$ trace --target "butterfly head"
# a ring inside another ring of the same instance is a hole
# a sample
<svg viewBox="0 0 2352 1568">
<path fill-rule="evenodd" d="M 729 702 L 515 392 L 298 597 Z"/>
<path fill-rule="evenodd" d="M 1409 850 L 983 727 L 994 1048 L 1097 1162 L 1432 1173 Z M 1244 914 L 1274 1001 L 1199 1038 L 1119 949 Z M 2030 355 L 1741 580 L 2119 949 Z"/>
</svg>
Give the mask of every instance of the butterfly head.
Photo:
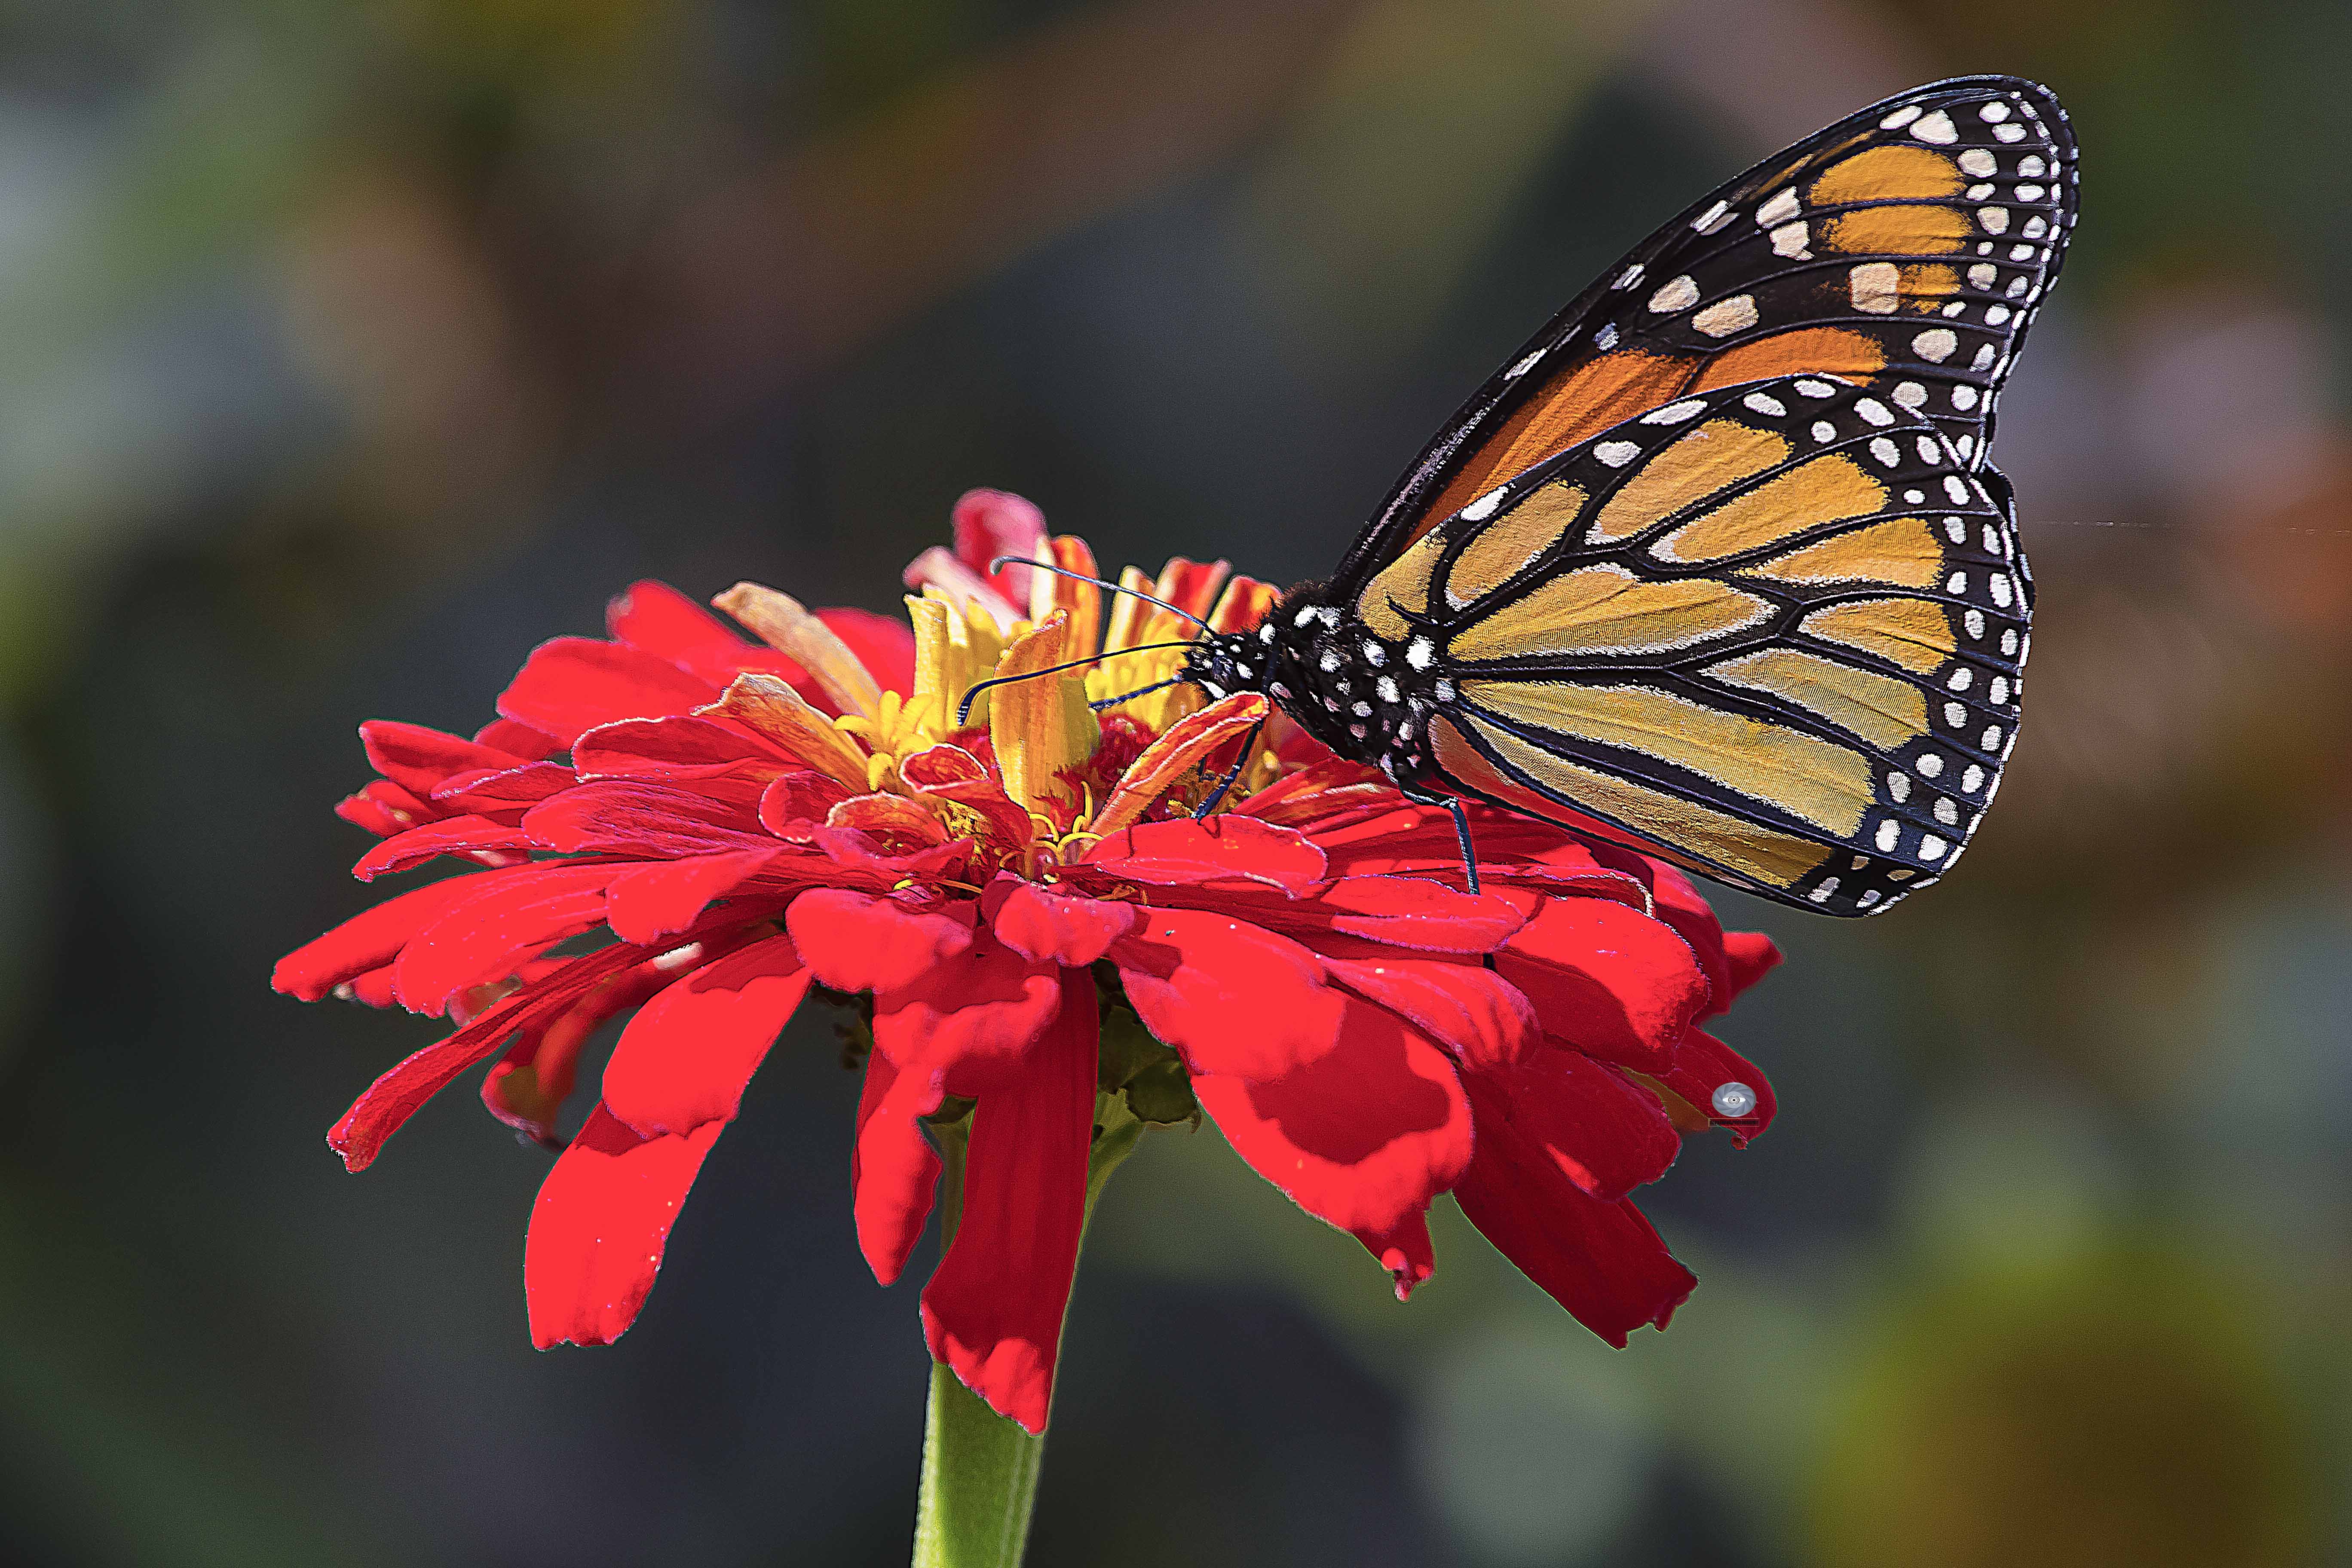
<svg viewBox="0 0 2352 1568">
<path fill-rule="evenodd" d="M 1426 717 L 1453 696 L 1429 638 L 1416 636 L 1401 641 L 1381 637 L 1354 614 L 1324 599 L 1310 584 L 1286 594 L 1262 625 L 1246 632 L 1202 636 L 1188 653 L 1183 675 L 1213 700 L 1240 691 L 1260 691 L 1298 725 L 1343 756 L 1377 766 L 1401 784 L 1418 777 L 1427 769 Z"/>
</svg>

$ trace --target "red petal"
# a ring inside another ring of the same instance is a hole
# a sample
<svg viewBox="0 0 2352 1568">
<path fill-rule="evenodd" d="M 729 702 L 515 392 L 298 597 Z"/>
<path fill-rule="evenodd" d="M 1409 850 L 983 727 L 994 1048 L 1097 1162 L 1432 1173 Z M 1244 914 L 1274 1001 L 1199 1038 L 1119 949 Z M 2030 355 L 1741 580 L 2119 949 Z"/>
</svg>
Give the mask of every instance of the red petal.
<svg viewBox="0 0 2352 1568">
<path fill-rule="evenodd" d="M 1008 876 L 992 882 L 982 907 L 997 936 L 1014 952 L 1035 963 L 1053 962 L 1082 968 L 1102 958 L 1115 941 L 1139 929 L 1147 912 L 1139 905 L 1123 901 L 1086 899 L 1052 892 Z"/>
<path fill-rule="evenodd" d="M 1464 1214 L 1532 1280 L 1586 1326 L 1612 1344 L 1622 1349 L 1631 1330 L 1648 1323 L 1663 1327 L 1696 1284 L 1695 1277 L 1673 1258 L 1655 1232 L 1630 1201 L 1606 1202 L 1585 1194 L 1538 1150 L 1529 1150 L 1505 1131 L 1491 1133 L 1481 1126 L 1476 1157 L 1454 1189 Z"/>
<path fill-rule="evenodd" d="M 452 1035 L 411 1055 L 377 1079 L 330 1131 L 328 1141 L 352 1173 L 371 1163 L 383 1144 L 424 1103 L 461 1073 L 498 1049 L 514 1033 L 538 1026 L 562 1013 L 595 984 L 646 956 L 642 949 L 619 945 L 572 962 L 560 973 L 498 1004 Z"/>
<path fill-rule="evenodd" d="M 392 984 L 392 967 L 388 965 L 371 970 L 335 988 L 335 994 L 340 998 L 351 1000 L 372 1007 L 387 1008 L 396 1005 Z"/>
<path fill-rule="evenodd" d="M 888 617 L 855 608 L 829 608 L 814 611 L 817 619 L 835 634 L 872 675 L 880 689 L 908 696 L 914 690 L 915 641 L 911 626 L 902 618 Z"/>
<path fill-rule="evenodd" d="M 917 1120 L 937 1110 L 944 1095 L 941 1076 L 935 1072 L 902 1073 L 882 1051 L 870 1052 L 856 1119 L 852 1157 L 853 1211 L 861 1252 L 879 1283 L 887 1286 L 898 1279 L 929 1215 L 941 1163 Z"/>
<path fill-rule="evenodd" d="M 1017 494 L 979 488 L 966 492 L 956 502 L 951 518 L 956 557 L 999 593 L 1019 616 L 1028 615 L 1031 571 L 1013 566 L 992 574 L 988 563 L 999 554 L 1033 558 L 1045 537 L 1045 525 L 1039 508 Z"/>
<path fill-rule="evenodd" d="M 404 831 L 380 843 L 353 866 L 353 875 L 362 882 L 413 868 L 442 855 L 485 851 L 526 852 L 534 847 L 531 839 L 519 826 L 504 826 L 478 816 L 457 816 Z"/>
<path fill-rule="evenodd" d="M 1679 1041 L 1670 1068 L 1654 1076 L 1711 1121 L 1731 1131 L 1736 1146 L 1743 1146 L 1768 1129 L 1777 1109 L 1776 1096 L 1760 1068 L 1718 1039 L 1695 1027 Z M 1726 1117 L 1714 1109 L 1715 1092 L 1726 1083 L 1743 1083 L 1755 1096 L 1754 1107 L 1746 1116 Z"/>
<path fill-rule="evenodd" d="M 536 804 L 571 787 L 578 781 L 572 769 L 560 763 L 539 762 L 495 773 L 454 775 L 441 786 L 434 804 L 443 811 L 472 813 L 502 821 L 520 821 L 521 814 Z"/>
<path fill-rule="evenodd" d="M 432 822 L 444 815 L 439 808 L 390 781 L 375 780 L 337 804 L 334 815 L 379 837 L 387 837 L 415 826 Z"/>
<path fill-rule="evenodd" d="M 515 868 L 493 881 L 478 880 L 473 895 L 456 904 L 406 944 L 395 966 L 394 985 L 403 1005 L 416 1013 L 441 1013 L 458 991 L 506 976 L 517 962 L 603 921 L 605 885 L 620 868 L 611 865 L 553 864 Z"/>
<path fill-rule="evenodd" d="M 942 1072 L 950 1092 L 976 1095 L 1025 1070 L 1030 1049 L 1051 1023 L 1059 1005 L 1055 967 L 1029 963 L 982 929 L 964 950 L 937 961 L 918 983 L 900 990 L 877 992 L 874 1026 L 877 1045 L 902 1068 Z"/>
<path fill-rule="evenodd" d="M 815 889 L 795 900 L 787 913 L 787 927 L 805 962 L 824 984 L 835 990 L 887 992 L 915 984 L 937 965 L 971 947 L 973 939 L 969 910 L 951 914 L 910 907 L 896 900 L 838 889 Z"/>
<path fill-rule="evenodd" d="M 482 873 L 456 877 L 406 892 L 365 910 L 285 956 L 276 964 L 271 983 L 274 989 L 306 1001 L 320 1000 L 339 984 L 390 963 L 415 934 L 458 903 L 477 895 L 495 878 L 513 876 L 513 872 Z"/>
<path fill-rule="evenodd" d="M 1149 909 L 1141 930 L 1114 944 L 1108 954 L 1120 972 L 1129 1001 L 1150 1033 L 1180 1052 L 1192 1070 L 1256 1079 L 1278 1078 L 1321 1058 L 1339 1046 L 1349 1008 L 1342 995 L 1325 985 L 1321 963 L 1312 952 L 1296 942 L 1226 916 L 1202 911 Z"/>
<path fill-rule="evenodd" d="M 805 839 L 811 826 L 824 825 L 832 808 L 853 796 L 847 787 L 827 775 L 814 770 L 801 770 L 780 775 L 764 789 L 757 811 L 761 826 L 780 837 Z"/>
<path fill-rule="evenodd" d="M 553 1144 L 555 1122 L 575 1083 L 577 1057 L 590 1037 L 605 1022 L 637 1006 L 674 982 L 677 973 L 656 960 L 642 962 L 590 987 L 583 998 L 554 1017 L 520 1032 L 500 1060 L 492 1064 L 481 1086 L 481 1100 L 495 1117 L 534 1141 Z"/>
<path fill-rule="evenodd" d="M 1102 839 L 1087 852 L 1084 864 L 1109 877 L 1154 884 L 1175 885 L 1219 881 L 1250 881 L 1303 894 L 1321 883 L 1327 872 L 1323 852 L 1293 830 L 1224 813 L 1199 822 L 1189 818 L 1136 825 Z"/>
<path fill-rule="evenodd" d="M 515 765 L 513 757 L 497 749 L 419 725 L 386 721 L 371 721 L 359 726 L 363 748 L 371 765 L 387 778 L 420 795 L 429 795 L 435 786 L 452 774 L 467 772 L 502 771 Z"/>
<path fill-rule="evenodd" d="M 1465 1075 L 1482 1141 L 1508 1130 L 1521 1157 L 1533 1159 L 1538 1150 L 1580 1189 L 1612 1203 L 1664 1174 L 1679 1152 L 1681 1139 L 1656 1096 L 1614 1069 L 1575 1052 L 1555 1048 L 1538 1051 L 1514 1068 Z"/>
<path fill-rule="evenodd" d="M 1728 931 L 1724 934 L 1725 953 L 1729 981 L 1728 994 L 1725 999 L 1726 1005 L 1782 962 L 1782 953 L 1766 933 L 1752 931 Z"/>
<path fill-rule="evenodd" d="M 1197 907 L 1223 909 L 1271 929 L 1297 933 L 1307 941 L 1327 933 L 1360 938 L 1402 948 L 1483 955 L 1499 947 L 1524 925 L 1526 917 L 1511 900 L 1494 895 L 1471 895 L 1423 877 L 1345 877 L 1300 898 L 1279 899 L 1256 892 L 1212 894 L 1198 889 L 1174 889 L 1163 896 L 1165 901 Z"/>
<path fill-rule="evenodd" d="M 973 1115 L 961 1215 L 952 1245 L 921 1297 L 921 1312 L 930 1352 L 999 1413 L 1035 1435 L 1046 1426 L 1055 1357 L 1084 1223 L 1089 1144 L 1096 1092 L 1097 1006 L 1091 976 L 1076 971 L 1062 977 L 1059 1011 L 1018 1077 L 980 1096 Z"/>
<path fill-rule="evenodd" d="M 573 766 L 581 778 L 625 778 L 661 781 L 690 781 L 733 774 L 756 776 L 764 782 L 802 765 L 777 749 L 737 727 L 692 715 L 622 721 L 583 733 L 572 748 Z"/>
<path fill-rule="evenodd" d="M 1649 1069 L 1665 1063 L 1685 1030 L 1712 997 L 1711 987 L 1688 945 L 1669 926 L 1610 900 L 1571 897 L 1546 899 L 1534 917 L 1494 958 L 1496 968 L 1534 1002 L 1546 1032 L 1596 1058 Z"/>
<path fill-rule="evenodd" d="M 734 629 L 695 601 L 667 584 L 649 580 L 636 583 L 607 605 L 607 628 L 614 638 L 661 658 L 721 689 L 744 669 L 757 669 L 778 675 L 813 701 L 820 699 L 818 685 L 798 663 L 781 652 L 746 641 Z"/>
<path fill-rule="evenodd" d="M 1517 1062 L 1538 1047 L 1542 1035 L 1533 1006 L 1517 988 L 1481 964 L 1464 961 L 1415 958 L 1371 948 L 1365 956 L 1342 957 L 1327 951 L 1319 954 L 1331 979 L 1360 996 L 1404 1017 L 1465 1064 L 1476 1068 L 1496 1068 Z"/>
<path fill-rule="evenodd" d="M 785 854 L 779 847 L 732 851 L 625 869 L 608 887 L 606 921 L 616 936 L 626 942 L 646 943 L 686 931 L 712 901 L 734 891 Z"/>
<path fill-rule="evenodd" d="M 1362 1002 L 1349 1001 L 1346 1039 L 1340 1049 L 1278 1079 L 1253 1083 L 1214 1074 L 1195 1075 L 1193 1090 L 1239 1155 L 1307 1212 L 1361 1237 L 1379 1258 L 1392 1245 L 1395 1232 L 1455 1181 L 1472 1156 L 1473 1131 L 1469 1105 L 1449 1061 L 1440 1050 L 1393 1016 Z"/>
<path fill-rule="evenodd" d="M 557 738 L 566 747 L 589 729 L 622 719 L 685 713 L 717 700 L 721 688 L 686 672 L 667 660 L 631 647 L 588 638 L 564 637 L 541 644 L 498 701 L 499 713 Z"/>
<path fill-rule="evenodd" d="M 523 818 L 523 826 L 537 843 L 557 851 L 615 854 L 649 858 L 667 858 L 777 846 L 773 837 L 757 827 L 758 784 L 730 795 L 702 786 L 692 789 L 622 781 L 603 781 L 576 786 L 533 807 Z"/>
<path fill-rule="evenodd" d="M 496 748 L 525 762 L 535 762 L 545 759 L 562 748 L 557 740 L 526 725 L 504 719 L 494 719 L 477 731 L 474 740 L 480 744 Z"/>
<path fill-rule="evenodd" d="M 698 968 L 665 989 L 634 1016 L 623 1033 L 603 1079 L 603 1102 L 609 1111 L 642 1135 L 690 1132 L 707 1122 L 732 1120 L 750 1078 L 804 996 L 812 978 L 786 936 L 769 937 Z"/>
<path fill-rule="evenodd" d="M 611 1343 L 631 1326 L 654 1282 L 669 1231 L 708 1152 L 725 1124 L 712 1121 L 690 1135 L 641 1138 L 600 1105 L 548 1173 L 533 1207 L 526 1247 L 525 1282 L 533 1342 L 541 1350 L 562 1342 Z"/>
</svg>

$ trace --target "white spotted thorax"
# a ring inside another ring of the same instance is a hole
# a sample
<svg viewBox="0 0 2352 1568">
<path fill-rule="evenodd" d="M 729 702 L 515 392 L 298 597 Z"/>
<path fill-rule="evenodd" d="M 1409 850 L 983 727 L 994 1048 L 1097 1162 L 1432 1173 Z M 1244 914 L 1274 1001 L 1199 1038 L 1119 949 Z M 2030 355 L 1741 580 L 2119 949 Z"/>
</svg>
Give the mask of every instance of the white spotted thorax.
<svg viewBox="0 0 2352 1568">
<path fill-rule="evenodd" d="M 1394 783 L 1410 784 L 1429 770 L 1426 717 L 1452 694 L 1436 668 L 1435 644 L 1426 636 L 1382 638 L 1342 607 L 1320 601 L 1318 585 L 1309 584 L 1290 590 L 1255 632 L 1202 637 L 1188 653 L 1185 674 L 1213 700 L 1239 691 L 1262 691 L 1304 729 L 1341 756 L 1377 767 Z"/>
</svg>

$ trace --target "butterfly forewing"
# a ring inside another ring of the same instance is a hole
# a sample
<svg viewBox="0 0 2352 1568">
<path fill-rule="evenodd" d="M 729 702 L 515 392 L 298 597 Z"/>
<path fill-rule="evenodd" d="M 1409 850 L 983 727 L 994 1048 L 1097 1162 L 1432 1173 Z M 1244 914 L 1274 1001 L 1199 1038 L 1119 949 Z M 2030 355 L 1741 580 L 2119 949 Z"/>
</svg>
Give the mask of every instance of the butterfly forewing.
<svg viewBox="0 0 2352 1568">
<path fill-rule="evenodd" d="M 1498 486 L 1622 421 L 1694 394 L 1785 374 L 1829 374 L 1855 384 L 1948 437 L 1965 469 L 1984 466 L 1996 398 L 2018 344 L 2057 271 L 2075 213 L 2075 149 L 2063 110 L 2045 89 L 2016 79 L 1983 76 L 1933 84 L 1865 110 L 1750 169 L 1665 226 L 1559 314 L 1475 395 L 1402 479 L 1334 577 L 1334 588 L 1349 594 L 1441 521 Z"/>
<path fill-rule="evenodd" d="M 2014 734 L 2029 614 L 2015 526 L 1938 422 L 1876 391 L 1808 374 L 1681 397 L 1532 467 L 1451 515 L 1370 582 L 1352 607 L 1380 635 L 1430 637 L 1444 678 L 1429 737 L 1447 782 L 1516 807 L 1624 837 L 1782 900 L 1832 913 L 1872 913 L 1939 876 L 1958 856 L 1993 793 Z"/>
</svg>

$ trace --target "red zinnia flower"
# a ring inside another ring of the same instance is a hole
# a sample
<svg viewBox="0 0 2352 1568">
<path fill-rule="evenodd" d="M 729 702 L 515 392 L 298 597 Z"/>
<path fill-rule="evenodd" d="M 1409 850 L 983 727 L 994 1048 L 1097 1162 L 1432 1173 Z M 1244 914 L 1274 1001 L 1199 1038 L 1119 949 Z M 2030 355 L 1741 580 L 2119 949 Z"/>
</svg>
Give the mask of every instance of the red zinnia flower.
<svg viewBox="0 0 2352 1568">
<path fill-rule="evenodd" d="M 743 585 L 717 601 L 768 645 L 755 647 L 666 586 L 641 583 L 614 604 L 610 640 L 558 638 L 535 651 L 474 741 L 389 722 L 362 727 L 378 779 L 341 809 L 383 839 L 357 866 L 365 879 L 453 856 L 473 868 L 396 896 L 288 956 L 274 983 L 305 1000 L 333 994 L 449 1017 L 457 1029 L 378 1079 L 329 1135 L 354 1171 L 433 1093 L 504 1047 L 481 1092 L 499 1117 L 562 1150 L 530 1218 L 525 1279 L 535 1342 L 609 1342 L 628 1328 L 651 1285 L 679 1205 L 766 1051 L 813 986 L 869 999 L 872 1039 L 853 1144 L 856 1234 L 877 1279 L 896 1279 L 927 1219 L 941 1163 L 920 1123 L 970 1117 L 961 1222 L 920 1303 L 929 1350 L 1002 1414 L 1040 1431 L 1084 1217 L 1089 1150 L 1098 1127 L 1209 1114 L 1242 1157 L 1310 1213 L 1359 1237 L 1406 1294 L 1433 1266 L 1424 1210 L 1448 1189 L 1480 1229 L 1578 1318 L 1612 1342 L 1669 1317 L 1695 1283 L 1626 1197 L 1672 1163 L 1682 1131 L 1720 1121 L 1744 1142 L 1773 1112 L 1762 1075 L 1698 1027 L 1779 957 L 1761 935 L 1726 933 L 1685 879 L 1660 862 L 1494 811 L 1474 810 L 1483 890 L 1467 892 L 1450 820 L 1287 730 L 1245 764 L 1227 810 L 1196 822 L 1191 813 L 1267 705 L 1173 685 L 1096 714 L 1087 704 L 1171 677 L 1177 654 L 1131 650 L 1183 636 L 1177 617 L 1061 577 L 984 564 L 1009 552 L 1092 574 L 1092 555 L 1016 499 L 976 491 L 957 509 L 957 550 L 930 552 L 908 570 L 913 628 Z M 1265 584 L 1177 560 L 1150 587 L 1221 631 L 1255 624 L 1276 597 Z M 594 1109 L 567 1144 L 553 1131 L 583 1039 L 629 1012 Z M 956 706 L 981 678 L 1037 670 L 1108 648 L 1091 676 L 1051 675 L 982 693 L 964 724 Z M 1159 1044 L 1105 1051 L 1101 1022 L 1129 1007 Z"/>
</svg>

